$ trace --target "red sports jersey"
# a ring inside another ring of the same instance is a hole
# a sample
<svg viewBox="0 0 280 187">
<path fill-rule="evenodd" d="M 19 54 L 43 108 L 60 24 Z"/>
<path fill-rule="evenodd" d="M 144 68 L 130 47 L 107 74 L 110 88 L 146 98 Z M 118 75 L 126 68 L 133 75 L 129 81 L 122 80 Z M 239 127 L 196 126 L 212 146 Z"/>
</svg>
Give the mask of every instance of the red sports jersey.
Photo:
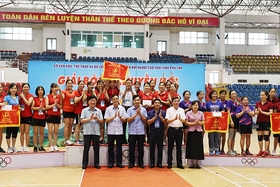
<svg viewBox="0 0 280 187">
<path fill-rule="evenodd" d="M 100 96 L 98 102 L 97 100 L 96 107 L 98 108 L 102 111 L 105 111 L 107 107 L 106 97 L 105 96 L 104 92 L 102 92 Z M 99 91 L 97 90 L 93 91 L 96 93 L 96 97 L 98 97 L 99 93 Z"/>
<path fill-rule="evenodd" d="M 60 99 L 61 101 L 60 95 L 53 96 L 53 94 L 48 94 L 50 95 L 47 95 L 49 101 L 49 105 L 53 105 L 55 102 L 56 100 L 59 105 L 60 103 Z M 55 107 L 48 109 L 47 112 L 48 115 L 56 116 L 60 116 L 60 109 L 56 107 Z"/>
<path fill-rule="evenodd" d="M 75 104 L 75 105 L 74 113 L 77 114 L 81 114 L 82 111 L 84 107 L 88 106 L 87 105 L 83 106 L 83 97 L 80 101 Z M 76 97 L 80 97 L 83 93 L 79 90 L 77 90 L 75 96 Z"/>
<path fill-rule="evenodd" d="M 157 98 L 163 101 L 168 101 L 168 95 L 167 91 L 162 92 L 164 93 L 159 93 L 161 92 L 156 93 L 155 98 Z M 162 104 L 161 109 L 165 111 L 170 107 L 170 105 Z"/>
<path fill-rule="evenodd" d="M 26 105 L 23 99 L 21 98 L 19 102 L 20 102 L 21 108 L 25 110 L 21 111 L 21 117 L 31 117 L 32 115 L 31 104 L 30 106 Z M 31 94 L 29 92 L 26 96 L 25 94 L 25 99 L 28 101 L 31 97 L 35 97 Z"/>
<path fill-rule="evenodd" d="M 38 119 L 46 119 L 46 112 L 44 111 L 34 110 L 33 113 L 33 118 Z M 35 97 L 33 103 L 34 101 L 34 107 L 39 107 L 41 104 L 43 108 L 44 106 L 45 108 L 45 100 L 44 98 L 42 99 L 37 98 L 39 97 Z"/>
<path fill-rule="evenodd" d="M 63 101 L 63 111 L 66 112 L 74 112 L 75 105 L 74 104 L 74 98 L 76 94 L 76 91 L 74 90 L 71 92 L 70 92 L 67 90 L 63 90 L 62 93 L 63 93 L 65 97 Z"/>
</svg>

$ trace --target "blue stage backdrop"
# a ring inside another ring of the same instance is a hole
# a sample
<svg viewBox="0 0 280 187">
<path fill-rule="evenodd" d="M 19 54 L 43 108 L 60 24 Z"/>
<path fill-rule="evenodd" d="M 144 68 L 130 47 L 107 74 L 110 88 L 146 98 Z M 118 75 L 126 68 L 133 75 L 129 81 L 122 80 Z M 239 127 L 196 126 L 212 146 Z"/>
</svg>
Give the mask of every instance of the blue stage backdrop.
<svg viewBox="0 0 280 187">
<path fill-rule="evenodd" d="M 89 81 L 96 83 L 97 80 L 101 78 L 101 75 L 103 71 L 103 62 L 75 62 L 41 61 L 29 61 L 28 66 L 28 81 L 31 86 L 30 92 L 33 94 L 37 86 L 42 85 L 45 89 L 48 95 L 51 83 L 58 83 L 63 90 L 65 87 L 65 81 L 68 79 L 72 79 L 74 81 L 75 89 L 77 88 L 77 84 L 79 80 L 83 80 L 87 83 Z M 150 81 L 152 79 L 156 80 L 157 84 L 156 89 L 158 89 L 158 83 L 161 81 L 167 81 L 162 79 L 164 73 L 166 79 L 170 79 L 173 74 L 178 81 L 180 86 L 178 92 L 181 96 L 184 90 L 188 90 L 192 92 L 191 99 L 192 100 L 196 99 L 196 92 L 199 90 L 205 90 L 205 64 L 171 64 L 161 63 L 163 64 L 155 63 L 125 63 L 130 67 L 129 70 L 128 78 L 132 79 L 133 83 L 140 80 L 142 87 L 144 82 Z M 120 89 L 124 89 L 123 83 Z"/>
</svg>

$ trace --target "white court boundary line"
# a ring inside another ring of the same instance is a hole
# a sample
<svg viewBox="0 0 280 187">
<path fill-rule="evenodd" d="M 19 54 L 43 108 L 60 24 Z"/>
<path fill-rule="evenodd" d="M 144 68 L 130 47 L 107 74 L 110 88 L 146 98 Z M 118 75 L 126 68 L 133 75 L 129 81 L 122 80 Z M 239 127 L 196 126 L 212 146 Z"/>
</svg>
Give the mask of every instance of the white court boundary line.
<svg viewBox="0 0 280 187">
<path fill-rule="evenodd" d="M 84 177 L 85 169 L 83 169 L 82 174 L 80 180 L 79 187 L 81 187 L 83 178 Z"/>
<path fill-rule="evenodd" d="M 14 185 L 16 184 L 12 185 L 10 185 L 4 184 L 6 185 L 0 184 L 0 186 L 7 187 L 14 187 L 23 186 L 21 187 L 28 186 L 26 187 L 31 186 L 78 186 L 78 184 L 18 184 Z"/>
<path fill-rule="evenodd" d="M 243 187 L 241 185 L 237 184 L 237 183 L 232 181 L 225 177 L 224 177 L 221 175 L 209 169 L 202 166 L 201 165 L 202 168 L 215 175 L 233 184 L 239 187 Z"/>
<path fill-rule="evenodd" d="M 221 168 L 232 173 L 233 173 L 246 179 L 253 182 L 254 183 L 255 183 L 264 187 L 268 187 L 267 186 L 259 182 L 245 176 L 239 173 L 233 171 L 222 166 L 218 166 Z"/>
</svg>

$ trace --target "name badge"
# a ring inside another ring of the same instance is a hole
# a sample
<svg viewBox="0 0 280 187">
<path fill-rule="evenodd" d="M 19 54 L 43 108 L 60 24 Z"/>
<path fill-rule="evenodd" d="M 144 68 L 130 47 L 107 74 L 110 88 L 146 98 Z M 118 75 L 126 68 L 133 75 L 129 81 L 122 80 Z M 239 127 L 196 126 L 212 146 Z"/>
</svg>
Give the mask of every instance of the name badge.
<svg viewBox="0 0 280 187">
<path fill-rule="evenodd" d="M 87 101 L 85 101 L 84 103 L 83 101 L 83 106 L 87 106 Z"/>
<path fill-rule="evenodd" d="M 53 112 L 57 112 L 58 109 L 55 105 L 53 108 Z"/>
<path fill-rule="evenodd" d="M 20 107 L 22 110 L 23 112 L 25 108 L 25 105 L 20 105 Z"/>
<path fill-rule="evenodd" d="M 156 120 L 155 123 L 155 128 L 159 128 L 160 127 L 160 123 L 159 120 Z"/>
<path fill-rule="evenodd" d="M 41 115 L 43 115 L 43 110 L 38 110 L 38 114 Z"/>
<path fill-rule="evenodd" d="M 128 105 L 130 104 L 130 99 L 127 99 L 125 103 Z"/>
<path fill-rule="evenodd" d="M 74 98 L 70 98 L 70 105 L 74 105 Z"/>
<path fill-rule="evenodd" d="M 102 99 L 100 103 L 101 107 L 104 107 L 105 105 L 105 101 L 103 100 Z"/>
</svg>

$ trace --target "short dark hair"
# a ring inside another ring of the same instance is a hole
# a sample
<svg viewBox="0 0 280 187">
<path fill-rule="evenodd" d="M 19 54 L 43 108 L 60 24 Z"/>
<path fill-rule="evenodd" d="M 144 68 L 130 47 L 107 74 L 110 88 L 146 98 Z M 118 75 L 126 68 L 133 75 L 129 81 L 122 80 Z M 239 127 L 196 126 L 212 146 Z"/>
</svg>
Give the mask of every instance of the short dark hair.
<svg viewBox="0 0 280 187">
<path fill-rule="evenodd" d="M 36 96 L 39 96 L 38 92 L 41 87 L 43 91 L 43 97 L 45 94 L 45 90 L 43 86 L 38 86 L 35 91 Z"/>
<path fill-rule="evenodd" d="M 176 99 L 178 99 L 180 102 L 180 98 L 178 97 L 174 97 L 173 99 L 172 97 L 172 102 Z"/>
<path fill-rule="evenodd" d="M 67 85 L 67 84 L 70 80 L 73 84 L 73 80 L 71 79 L 67 79 L 69 80 L 66 80 L 65 84 Z"/>
<path fill-rule="evenodd" d="M 116 94 L 113 94 L 111 98 L 114 98 L 116 95 L 119 99 L 119 96 Z"/>
<path fill-rule="evenodd" d="M 97 97 L 94 95 L 90 95 L 92 96 L 87 97 L 87 102 L 92 99 L 95 99 L 97 102 Z"/>
<path fill-rule="evenodd" d="M 187 92 L 189 92 L 190 96 L 191 94 L 192 93 L 188 90 L 185 90 L 183 93 L 183 98 L 184 96 Z"/>
<path fill-rule="evenodd" d="M 212 99 L 212 95 L 213 93 L 217 93 L 217 91 L 216 90 L 212 90 L 211 92 L 210 90 L 209 97 L 211 99 Z"/>
<path fill-rule="evenodd" d="M 49 91 L 50 95 L 52 92 L 52 88 L 58 87 L 58 84 L 56 83 L 52 83 L 50 86 L 50 93 Z"/>
<path fill-rule="evenodd" d="M 28 85 L 29 89 L 30 87 L 29 83 L 22 83 L 22 88 L 26 85 Z"/>
<path fill-rule="evenodd" d="M 160 99 L 157 98 L 153 100 L 153 104 L 157 101 L 159 101 L 161 105 L 161 103 L 162 103 Z"/>
<path fill-rule="evenodd" d="M 141 101 L 141 97 L 138 95 L 134 95 L 132 99 L 133 99 L 133 101 L 137 98 L 139 98 Z"/>
<path fill-rule="evenodd" d="M 9 86 L 8 95 L 11 95 L 10 89 L 14 87 L 15 85 L 17 89 L 17 85 L 15 83 L 11 83 Z M 15 95 L 18 96 L 17 91 Z"/>
<path fill-rule="evenodd" d="M 199 101 L 198 100 L 194 100 L 193 102 L 192 100 L 191 106 L 195 105 L 197 102 L 199 106 Z"/>
<path fill-rule="evenodd" d="M 201 91 L 197 91 L 196 96 L 198 96 L 202 93 L 204 93 L 204 92 L 200 90 Z"/>
</svg>

